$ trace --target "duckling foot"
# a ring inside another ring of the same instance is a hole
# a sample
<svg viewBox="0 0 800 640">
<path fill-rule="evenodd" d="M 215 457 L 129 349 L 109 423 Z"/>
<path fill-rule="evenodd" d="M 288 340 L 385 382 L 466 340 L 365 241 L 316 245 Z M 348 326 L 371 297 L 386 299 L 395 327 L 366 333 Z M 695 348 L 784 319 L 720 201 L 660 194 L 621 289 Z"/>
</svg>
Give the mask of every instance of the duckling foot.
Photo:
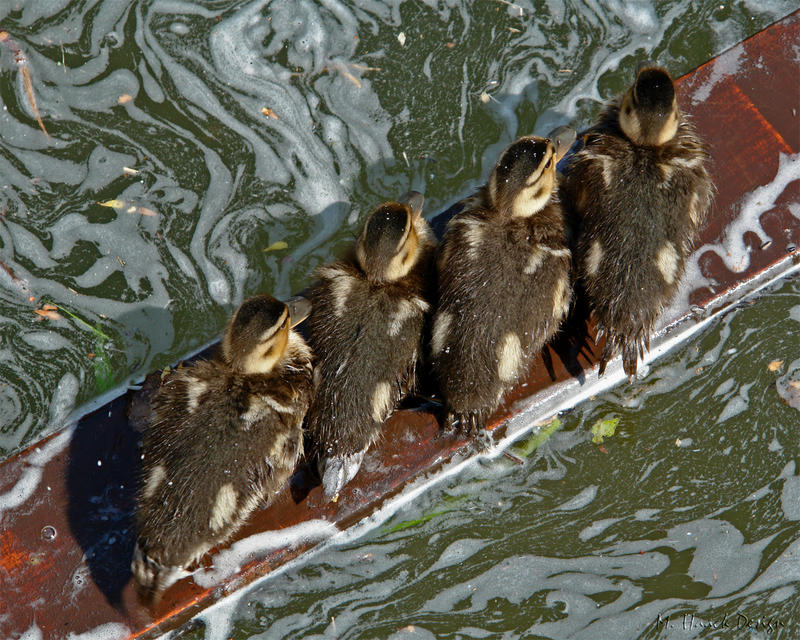
<svg viewBox="0 0 800 640">
<path fill-rule="evenodd" d="M 606 342 L 602 351 L 598 371 L 598 377 L 602 377 L 605 372 L 608 362 L 613 358 L 616 353 L 616 339 L 615 334 L 609 333 L 606 337 Z M 605 333 L 604 329 L 601 330 Z"/>
<path fill-rule="evenodd" d="M 353 479 L 359 470 L 367 449 L 361 451 L 354 454 L 328 457 L 320 460 L 318 464 L 319 472 L 322 479 L 322 485 L 323 493 L 327 501 L 337 501 L 339 494 L 345 485 Z"/>
<path fill-rule="evenodd" d="M 486 419 L 482 413 L 478 412 L 450 412 L 447 417 L 445 424 L 454 429 L 460 435 L 470 438 L 473 445 L 478 452 L 488 449 L 491 445 L 491 438 L 486 429 Z"/>
<path fill-rule="evenodd" d="M 642 349 L 639 348 L 639 345 L 626 342 L 623 346 L 622 351 L 623 368 L 628 377 L 629 382 L 633 382 L 635 380 L 638 368 L 638 359 L 641 355 Z"/>
</svg>

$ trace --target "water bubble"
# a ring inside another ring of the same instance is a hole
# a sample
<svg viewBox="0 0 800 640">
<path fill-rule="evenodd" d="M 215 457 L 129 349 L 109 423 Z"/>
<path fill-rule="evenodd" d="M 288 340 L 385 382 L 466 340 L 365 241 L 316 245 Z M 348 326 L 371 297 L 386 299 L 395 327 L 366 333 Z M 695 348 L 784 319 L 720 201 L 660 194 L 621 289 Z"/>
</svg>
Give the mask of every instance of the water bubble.
<svg viewBox="0 0 800 640">
<path fill-rule="evenodd" d="M 55 539 L 57 535 L 57 531 L 56 528 L 50 525 L 45 525 L 41 530 L 40 534 L 42 539 L 47 541 L 51 541 Z"/>
</svg>

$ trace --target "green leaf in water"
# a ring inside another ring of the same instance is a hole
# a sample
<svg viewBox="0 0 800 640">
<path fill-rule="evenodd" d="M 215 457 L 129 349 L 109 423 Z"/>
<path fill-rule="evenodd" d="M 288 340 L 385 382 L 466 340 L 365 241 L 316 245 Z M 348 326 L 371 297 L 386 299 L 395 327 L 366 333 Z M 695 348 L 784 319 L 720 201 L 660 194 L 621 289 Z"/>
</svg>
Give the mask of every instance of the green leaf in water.
<svg viewBox="0 0 800 640">
<path fill-rule="evenodd" d="M 424 515 L 420 518 L 413 520 L 402 521 L 396 525 L 384 529 L 383 534 L 386 534 L 410 528 L 425 523 L 433 518 L 451 511 L 453 507 L 429 513 Z M 457 503 L 467 499 L 470 495 L 463 494 L 454 496 L 446 495 L 443 498 L 445 502 L 453 503 Z"/>
<path fill-rule="evenodd" d="M 54 302 L 51 302 L 57 309 L 94 333 L 95 337 L 94 347 L 95 347 L 93 362 L 95 373 L 95 381 L 97 390 L 102 393 L 114 386 L 115 382 L 114 373 L 105 348 L 107 342 L 112 342 L 111 338 L 97 327 L 91 324 L 74 313 Z"/>
<path fill-rule="evenodd" d="M 288 243 L 284 241 L 276 241 L 264 249 L 263 248 L 263 252 L 267 252 L 279 250 L 283 250 L 288 248 Z"/>
<path fill-rule="evenodd" d="M 603 443 L 603 438 L 613 436 L 620 419 L 618 418 L 611 418 L 613 419 L 599 420 L 592 426 L 591 431 L 593 435 L 592 441 L 598 444 Z"/>
<path fill-rule="evenodd" d="M 60 310 L 60 311 L 92 331 L 97 336 L 109 341 L 112 339 L 99 329 L 67 309 L 54 302 L 49 302 L 54 306 Z"/>
<path fill-rule="evenodd" d="M 438 511 L 423 515 L 420 519 L 403 521 L 392 527 L 385 529 L 383 533 L 386 534 L 407 529 L 425 523 L 433 518 L 448 512 L 451 510 L 447 509 Z"/>
<path fill-rule="evenodd" d="M 116 381 L 112 367 L 105 349 L 106 339 L 99 339 L 95 342 L 96 348 L 94 364 L 96 389 L 101 393 L 113 387 Z"/>
<path fill-rule="evenodd" d="M 523 441 L 514 445 L 511 449 L 514 454 L 525 459 L 533 452 L 556 431 L 561 428 L 562 424 L 561 420 L 556 417 L 540 429 L 534 432 L 530 437 Z"/>
</svg>

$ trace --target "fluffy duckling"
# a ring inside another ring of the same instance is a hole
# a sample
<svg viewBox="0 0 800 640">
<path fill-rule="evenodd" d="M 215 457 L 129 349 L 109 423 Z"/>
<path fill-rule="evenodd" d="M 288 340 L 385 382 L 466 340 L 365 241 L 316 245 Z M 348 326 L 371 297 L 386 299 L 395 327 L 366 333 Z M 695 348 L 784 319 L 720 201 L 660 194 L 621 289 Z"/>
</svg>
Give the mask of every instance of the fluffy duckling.
<svg viewBox="0 0 800 640">
<path fill-rule="evenodd" d="M 142 441 L 142 480 L 136 508 L 138 536 L 131 569 L 145 601 L 157 602 L 166 588 L 186 573 L 185 569 L 234 533 L 253 510 L 278 491 L 291 475 L 303 450 L 302 422 L 312 394 L 311 352 L 304 341 L 291 327 L 303 317 L 292 317 L 286 304 L 263 294 L 249 299 L 239 307 L 225 331 L 220 356 L 170 373 L 152 401 L 152 419 Z"/>
<path fill-rule="evenodd" d="M 503 396 L 526 372 L 532 360 L 555 332 L 568 311 L 571 298 L 570 272 L 571 256 L 565 235 L 564 215 L 556 192 L 556 164 L 559 158 L 554 144 L 548 139 L 530 136 L 515 141 L 503 152 L 486 185 L 464 210 L 448 222 L 438 259 L 439 299 L 433 322 L 431 345 L 432 364 L 445 402 L 447 421 L 464 433 L 477 436 L 483 433 L 488 417 L 496 410 Z"/>
<path fill-rule="evenodd" d="M 601 376 L 609 359 L 621 350 L 624 370 L 631 379 L 636 374 L 638 358 L 643 355 L 656 319 L 675 294 L 698 229 L 703 224 L 712 199 L 713 186 L 706 167 L 708 156 L 705 146 L 679 108 L 672 79 L 665 69 L 644 62 L 639 68 L 634 83 L 621 100 L 608 106 L 600 115 L 598 123 L 583 135 L 584 148 L 576 153 L 566 169 L 562 196 L 577 222 L 576 267 L 597 321 L 599 334 L 607 336 L 600 364 Z"/>
<path fill-rule="evenodd" d="M 324 495 L 329 500 L 336 500 L 341 489 L 356 475 L 368 447 L 378 438 L 381 427 L 403 396 L 414 386 L 416 365 L 421 349 L 421 340 L 429 308 L 428 291 L 435 239 L 421 212 L 424 200 L 421 194 L 411 192 L 400 202 L 385 202 L 371 213 L 357 242 L 354 256 L 319 268 L 315 273 L 319 280 L 309 293 L 313 308 L 307 324 L 309 344 L 315 355 L 315 392 L 306 420 L 306 428 L 315 447 Z"/>
</svg>

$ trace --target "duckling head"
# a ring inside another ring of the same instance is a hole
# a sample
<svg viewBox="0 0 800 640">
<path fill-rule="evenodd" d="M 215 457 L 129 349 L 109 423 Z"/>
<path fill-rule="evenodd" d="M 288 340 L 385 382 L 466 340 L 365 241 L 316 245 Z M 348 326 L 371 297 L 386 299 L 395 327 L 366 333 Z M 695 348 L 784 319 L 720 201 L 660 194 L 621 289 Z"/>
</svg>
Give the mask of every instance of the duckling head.
<svg viewBox="0 0 800 640">
<path fill-rule="evenodd" d="M 622 131 L 633 143 L 644 146 L 656 146 L 664 144 L 673 138 L 677 132 L 679 121 L 679 113 L 673 81 L 668 72 L 662 68 L 648 63 L 642 63 L 637 70 L 637 75 L 634 84 L 626 93 L 620 106 L 619 121 Z"/>
<path fill-rule="evenodd" d="M 235 370 L 244 374 L 269 373 L 281 359 L 287 347 L 291 327 L 302 319 L 293 318 L 289 307 L 282 302 L 268 295 L 259 295 L 248 299 L 238 308 L 227 327 L 222 342 L 222 358 Z"/>
<path fill-rule="evenodd" d="M 356 255 L 359 265 L 369 280 L 373 282 L 390 282 L 398 280 L 406 276 L 418 261 L 420 253 L 420 243 L 421 225 L 426 224 L 421 215 L 424 198 L 414 191 L 403 197 L 404 202 L 389 201 L 379 206 L 371 213 L 357 242 Z"/>
<path fill-rule="evenodd" d="M 508 212 L 515 217 L 530 217 L 543 209 L 549 200 L 556 184 L 556 167 L 557 159 L 555 146 L 549 139 L 532 136 L 517 139 L 504 151 L 492 172 L 489 182 L 489 196 L 491 205 L 495 210 Z"/>
</svg>

